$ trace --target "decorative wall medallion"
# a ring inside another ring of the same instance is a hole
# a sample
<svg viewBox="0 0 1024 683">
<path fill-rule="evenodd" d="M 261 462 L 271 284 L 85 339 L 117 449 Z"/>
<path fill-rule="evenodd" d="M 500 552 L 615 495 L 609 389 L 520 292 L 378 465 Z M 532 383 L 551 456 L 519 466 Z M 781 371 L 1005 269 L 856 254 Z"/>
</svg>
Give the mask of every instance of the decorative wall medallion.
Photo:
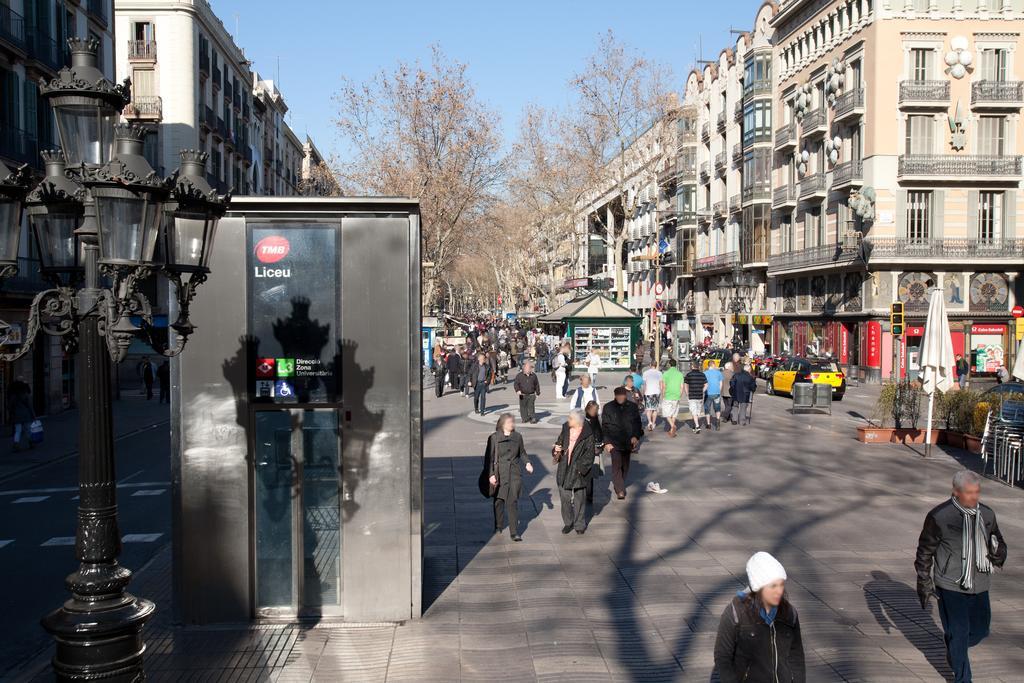
<svg viewBox="0 0 1024 683">
<path fill-rule="evenodd" d="M 783 312 L 790 313 L 796 313 L 796 304 L 797 288 L 796 281 L 792 279 L 787 279 L 783 284 Z"/>
<path fill-rule="evenodd" d="M 981 273 L 972 275 L 970 289 L 970 311 L 1007 311 L 1008 289 L 1006 277 L 998 273 Z"/>
<path fill-rule="evenodd" d="M 964 294 L 964 276 L 961 274 L 947 274 L 944 283 L 944 289 L 945 301 L 948 308 L 963 308 L 965 304 Z"/>
<path fill-rule="evenodd" d="M 921 272 L 907 272 L 900 277 L 898 295 L 899 301 L 903 302 L 907 311 L 927 311 L 928 305 L 928 280 L 937 281 L 933 274 Z"/>
</svg>

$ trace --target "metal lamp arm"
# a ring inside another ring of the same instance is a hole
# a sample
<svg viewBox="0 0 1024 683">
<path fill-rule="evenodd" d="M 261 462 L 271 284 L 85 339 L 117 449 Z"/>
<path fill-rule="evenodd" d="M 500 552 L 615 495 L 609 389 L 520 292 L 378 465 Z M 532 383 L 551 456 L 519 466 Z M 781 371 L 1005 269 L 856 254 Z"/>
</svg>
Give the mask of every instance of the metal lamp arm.
<svg viewBox="0 0 1024 683">
<path fill-rule="evenodd" d="M 66 288 L 54 288 L 39 292 L 35 296 L 29 309 L 27 330 L 20 349 L 16 352 L 0 354 L 0 360 L 10 362 L 18 360 L 29 352 L 36 337 L 40 331 L 53 336 L 65 337 L 74 332 L 77 326 L 77 307 L 73 291 Z M 10 325 L 5 322 L 0 322 L 0 329 L 9 329 Z M 75 339 L 73 334 L 69 339 Z"/>
</svg>

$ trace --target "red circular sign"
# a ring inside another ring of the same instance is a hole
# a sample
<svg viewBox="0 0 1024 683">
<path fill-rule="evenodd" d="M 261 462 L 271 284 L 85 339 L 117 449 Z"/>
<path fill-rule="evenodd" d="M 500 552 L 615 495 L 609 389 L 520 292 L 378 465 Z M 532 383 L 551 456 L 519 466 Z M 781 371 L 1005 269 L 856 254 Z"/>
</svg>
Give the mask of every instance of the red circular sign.
<svg viewBox="0 0 1024 683">
<path fill-rule="evenodd" d="M 1011 313 L 1013 317 L 1018 318 L 1024 317 L 1024 306 L 1017 305 L 1012 308 Z"/>
<path fill-rule="evenodd" d="M 278 236 L 269 236 L 262 239 L 257 243 L 254 250 L 256 258 L 262 263 L 268 264 L 277 262 L 284 258 L 290 252 L 290 245 L 288 241 L 285 237 L 277 235 Z"/>
</svg>

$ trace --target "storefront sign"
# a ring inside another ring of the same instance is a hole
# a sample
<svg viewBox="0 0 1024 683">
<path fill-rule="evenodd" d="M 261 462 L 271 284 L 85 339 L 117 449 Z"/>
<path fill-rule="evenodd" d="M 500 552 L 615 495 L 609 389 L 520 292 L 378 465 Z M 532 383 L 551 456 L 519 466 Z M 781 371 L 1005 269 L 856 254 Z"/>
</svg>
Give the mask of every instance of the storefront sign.
<svg viewBox="0 0 1024 683">
<path fill-rule="evenodd" d="M 905 331 L 905 335 L 908 337 L 924 337 L 924 326 L 908 326 Z"/>
<path fill-rule="evenodd" d="M 1011 315 L 1015 318 L 1021 319 L 1020 318 L 1024 317 L 1024 306 L 1016 305 L 1011 310 Z"/>
<path fill-rule="evenodd" d="M 1015 325 L 1015 337 L 1017 341 L 1021 341 L 1024 337 L 1024 317 L 1016 318 Z"/>
<path fill-rule="evenodd" d="M 587 288 L 590 284 L 590 278 L 576 278 L 574 279 L 568 279 L 563 282 L 563 287 L 566 289 Z"/>
<path fill-rule="evenodd" d="M 997 324 L 974 324 L 971 328 L 972 335 L 981 334 L 996 334 L 1001 335 L 1006 333 L 1006 326 Z"/>
<path fill-rule="evenodd" d="M 866 323 L 866 331 L 867 347 L 866 351 L 867 365 L 869 367 L 877 368 L 881 367 L 881 341 L 882 335 L 880 322 L 874 321 L 870 321 Z"/>
<path fill-rule="evenodd" d="M 840 363 L 845 364 L 849 363 L 848 334 L 845 326 L 841 325 L 838 331 L 840 344 L 839 342 L 840 352 L 839 357 Z"/>
<path fill-rule="evenodd" d="M 738 314 L 734 317 L 736 318 L 736 323 L 739 324 L 747 324 L 747 315 L 745 314 Z"/>
</svg>

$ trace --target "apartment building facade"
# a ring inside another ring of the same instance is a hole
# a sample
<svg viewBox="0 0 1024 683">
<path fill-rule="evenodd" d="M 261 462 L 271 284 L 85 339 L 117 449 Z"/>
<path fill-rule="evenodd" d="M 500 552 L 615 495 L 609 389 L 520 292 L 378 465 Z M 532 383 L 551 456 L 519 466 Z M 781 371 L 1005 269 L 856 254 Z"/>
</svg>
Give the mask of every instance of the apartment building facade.
<svg viewBox="0 0 1024 683">
<path fill-rule="evenodd" d="M 147 157 L 158 172 L 169 172 L 177 167 L 180 149 L 197 149 L 209 153 L 208 180 L 213 187 L 239 195 L 298 195 L 304 147 L 286 123 L 287 104 L 274 81 L 261 78 L 206 0 L 117 0 L 115 21 L 119 40 L 116 69 L 118 76 L 132 78 L 132 102 L 126 109 L 124 117 L 152 128 L 146 144 Z"/>
<path fill-rule="evenodd" d="M 39 94 L 39 79 L 51 79 L 71 61 L 67 38 L 91 38 L 97 42 L 100 69 L 112 81 L 114 76 L 114 51 L 112 0 L 0 0 L 0 157 L 11 169 L 26 164 L 41 173 L 43 169 L 42 151 L 60 148 L 52 111 Z M 6 406 L 6 389 L 15 378 L 31 386 L 35 411 L 41 415 L 57 412 L 73 404 L 75 396 L 74 358 L 64 353 L 58 338 L 42 334 L 30 352 L 14 363 L 0 362 L 0 406 Z M 20 344 L 27 322 L 27 312 L 34 294 L 48 286 L 38 272 L 38 261 L 32 249 L 27 224 L 24 220 L 18 275 L 5 280 L 0 295 L 0 319 L 11 324 L 11 331 L 0 340 L 0 352 L 11 351 Z M 0 422 L 6 419 L 5 411 L 0 408 Z"/>
<path fill-rule="evenodd" d="M 772 20 L 777 75 L 774 104 L 782 125 L 775 133 L 772 251 L 768 266 L 773 348 L 794 353 L 830 353 L 852 374 L 866 380 L 916 375 L 930 285 L 942 289 L 950 317 L 954 349 L 969 358 L 975 373 L 989 373 L 1010 360 L 1018 340 L 1011 307 L 1024 299 L 1024 238 L 1015 227 L 1021 219 L 1016 196 L 1020 186 L 1024 65 L 1021 61 L 1022 0 L 790 0 L 780 5 Z M 907 334 L 895 343 L 887 325 L 889 304 L 901 300 L 907 312 Z"/>
</svg>

